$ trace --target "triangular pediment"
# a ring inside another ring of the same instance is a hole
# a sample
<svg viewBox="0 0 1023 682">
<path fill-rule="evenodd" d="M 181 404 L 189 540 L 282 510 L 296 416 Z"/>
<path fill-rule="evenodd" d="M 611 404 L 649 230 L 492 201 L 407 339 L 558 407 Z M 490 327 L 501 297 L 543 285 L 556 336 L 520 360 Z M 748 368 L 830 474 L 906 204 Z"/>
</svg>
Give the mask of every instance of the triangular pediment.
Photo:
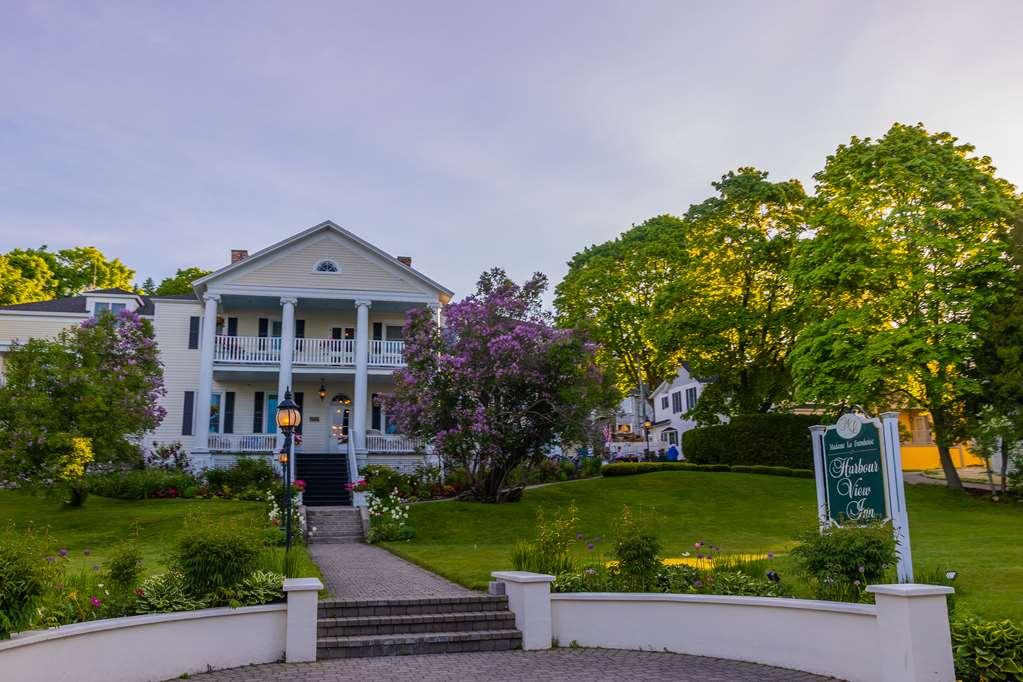
<svg viewBox="0 0 1023 682">
<path fill-rule="evenodd" d="M 243 260 L 221 269 L 195 282 L 196 290 L 219 286 L 248 287 L 286 286 L 291 289 L 354 291 L 413 294 L 450 297 L 450 291 L 395 258 L 333 223 L 328 221 L 260 251 Z"/>
</svg>

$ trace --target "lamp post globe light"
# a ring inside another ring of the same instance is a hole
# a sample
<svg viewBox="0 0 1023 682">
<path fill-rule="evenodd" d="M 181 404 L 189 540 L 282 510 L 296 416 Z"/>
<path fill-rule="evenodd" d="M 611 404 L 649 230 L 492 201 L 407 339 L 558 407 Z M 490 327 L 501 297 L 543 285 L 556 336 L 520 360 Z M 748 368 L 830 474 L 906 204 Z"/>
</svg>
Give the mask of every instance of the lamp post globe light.
<svg viewBox="0 0 1023 682">
<path fill-rule="evenodd" d="M 284 444 L 279 456 L 279 460 L 283 467 L 285 482 L 284 488 L 285 496 L 286 552 L 290 551 L 292 534 L 292 519 L 291 506 L 292 502 L 291 481 L 291 468 L 289 460 L 291 454 L 294 430 L 301 424 L 302 417 L 300 408 L 294 401 L 289 387 L 285 392 L 283 400 L 278 404 L 275 418 L 276 423 L 284 437 Z"/>
</svg>

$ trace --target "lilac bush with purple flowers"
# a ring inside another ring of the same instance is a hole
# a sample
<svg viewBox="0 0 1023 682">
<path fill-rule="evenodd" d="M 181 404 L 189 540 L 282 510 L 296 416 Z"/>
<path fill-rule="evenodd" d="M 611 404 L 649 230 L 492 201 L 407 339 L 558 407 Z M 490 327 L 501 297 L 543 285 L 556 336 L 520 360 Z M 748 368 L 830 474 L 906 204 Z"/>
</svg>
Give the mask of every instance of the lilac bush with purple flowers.
<svg viewBox="0 0 1023 682">
<path fill-rule="evenodd" d="M 612 401 L 609 381 L 595 363 L 596 347 L 578 331 L 554 328 L 550 315 L 542 310 L 541 297 L 547 286 L 547 277 L 538 273 L 520 287 L 508 279 L 503 270 L 495 269 L 481 275 L 476 293 L 445 309 L 446 326 L 441 330 L 428 310 L 410 312 L 404 331 L 406 367 L 395 372 L 395 392 L 388 400 L 388 410 L 407 434 L 430 439 L 448 466 L 464 470 L 475 498 L 484 502 L 502 501 L 508 474 L 520 464 L 540 461 L 553 443 L 580 437 L 586 420 L 594 408 L 606 406 Z"/>
</svg>

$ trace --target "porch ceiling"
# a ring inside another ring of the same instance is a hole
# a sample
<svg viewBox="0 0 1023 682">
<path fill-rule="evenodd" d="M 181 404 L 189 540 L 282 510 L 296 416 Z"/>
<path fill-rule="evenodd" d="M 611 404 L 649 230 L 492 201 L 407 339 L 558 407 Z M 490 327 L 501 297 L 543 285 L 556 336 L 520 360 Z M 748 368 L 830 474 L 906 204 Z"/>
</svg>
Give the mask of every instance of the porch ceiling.
<svg viewBox="0 0 1023 682">
<path fill-rule="evenodd" d="M 222 294 L 221 299 L 221 304 L 224 311 L 253 310 L 264 310 L 280 307 L 280 295 L 268 295 L 264 296 L 229 294 Z M 355 311 L 354 299 L 308 298 L 299 297 L 296 311 L 332 311 L 351 312 Z M 371 308 L 372 312 L 395 313 L 400 313 L 411 309 L 424 307 L 423 303 L 392 301 L 378 301 L 374 300 Z"/>
</svg>

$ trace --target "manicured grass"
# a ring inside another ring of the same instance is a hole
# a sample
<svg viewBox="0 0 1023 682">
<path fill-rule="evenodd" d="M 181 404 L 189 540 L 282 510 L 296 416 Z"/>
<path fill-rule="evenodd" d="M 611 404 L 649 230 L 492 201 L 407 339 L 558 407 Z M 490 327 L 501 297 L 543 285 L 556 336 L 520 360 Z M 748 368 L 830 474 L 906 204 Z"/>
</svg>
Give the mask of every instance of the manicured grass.
<svg viewBox="0 0 1023 682">
<path fill-rule="evenodd" d="M 82 509 L 66 508 L 56 499 L 14 491 L 0 491 L 0 524 L 5 528 L 13 522 L 19 528 L 31 524 L 40 530 L 47 529 L 55 549 L 68 548 L 71 572 L 103 564 L 112 548 L 132 537 L 143 553 L 145 574 L 160 573 L 166 569 L 168 555 L 181 535 L 186 517 L 195 511 L 260 526 L 264 523 L 262 503 L 215 499 L 207 500 L 166 499 L 130 501 L 90 496 Z M 320 575 L 303 547 L 299 564 L 311 575 Z M 283 556 L 283 549 L 272 552 Z M 273 562 L 275 557 L 266 557 L 267 562 Z"/>
<path fill-rule="evenodd" d="M 532 538 L 537 507 L 552 512 L 575 501 L 580 519 L 579 531 L 589 539 L 600 536 L 594 552 L 610 553 L 610 537 L 616 519 L 626 503 L 644 518 L 664 545 L 664 556 L 678 556 L 700 540 L 720 546 L 725 553 L 766 552 L 785 553 L 795 542 L 795 536 L 815 527 L 814 480 L 748 474 L 705 472 L 667 472 L 634 476 L 583 480 L 528 490 L 520 504 L 490 505 L 459 502 L 432 502 L 413 505 L 410 518 L 418 536 L 410 542 L 386 544 L 395 553 L 474 589 L 485 587 L 491 571 L 510 568 L 510 549 L 517 540 Z M 1023 505 L 1014 502 L 997 504 L 934 486 L 907 486 L 911 536 L 916 572 L 958 570 L 959 608 L 987 617 L 1023 619 Z M 793 568 L 786 557 L 778 557 L 779 571 L 792 575 Z M 574 549 L 581 557 L 589 553 L 582 541 Z"/>
</svg>

